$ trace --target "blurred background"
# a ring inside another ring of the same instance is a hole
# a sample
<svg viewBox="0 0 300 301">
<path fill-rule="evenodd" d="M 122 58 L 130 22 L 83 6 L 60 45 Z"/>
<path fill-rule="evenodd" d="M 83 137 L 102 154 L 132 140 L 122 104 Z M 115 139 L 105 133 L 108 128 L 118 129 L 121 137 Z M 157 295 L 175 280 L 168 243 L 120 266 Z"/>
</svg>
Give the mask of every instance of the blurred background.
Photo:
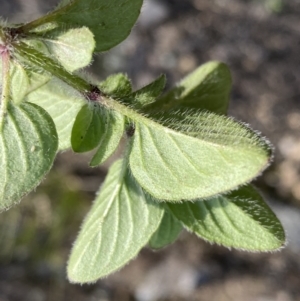
<svg viewBox="0 0 300 301">
<path fill-rule="evenodd" d="M 248 123 L 268 137 L 277 150 L 274 163 L 255 183 L 285 226 L 289 243 L 287 247 L 279 253 L 255 254 L 227 249 L 205 243 L 191 234 L 184 232 L 175 244 L 157 253 L 145 248 L 137 258 L 120 271 L 92 285 L 72 285 L 66 280 L 65 269 L 67 258 L 81 222 L 105 176 L 112 159 L 100 168 L 92 169 L 88 167 L 88 155 L 75 155 L 70 151 L 59 154 L 53 169 L 42 184 L 17 206 L 0 215 L 0 301 L 61 301 L 65 300 L 84 301 L 245 301 L 300 301 L 300 71 L 300 0 L 147 0 L 138 23 L 127 40 L 109 52 L 96 57 L 91 72 L 96 72 L 101 80 L 115 72 L 127 72 L 136 88 L 143 86 L 163 72 L 168 76 L 168 88 L 199 65 L 209 60 L 220 60 L 228 64 L 232 72 L 233 85 L 230 115 Z M 14 23 L 31 20 L 55 7 L 57 0 L 0 0 L 0 13 L 4 19 Z"/>
</svg>

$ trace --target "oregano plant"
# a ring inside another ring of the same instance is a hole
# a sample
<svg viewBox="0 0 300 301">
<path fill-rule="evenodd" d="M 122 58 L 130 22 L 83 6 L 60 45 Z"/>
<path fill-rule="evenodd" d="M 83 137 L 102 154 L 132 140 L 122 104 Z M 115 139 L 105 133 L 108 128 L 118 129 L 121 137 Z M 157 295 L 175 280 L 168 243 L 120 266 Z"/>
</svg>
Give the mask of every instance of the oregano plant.
<svg viewBox="0 0 300 301">
<path fill-rule="evenodd" d="M 133 91 L 130 79 L 124 74 L 113 75 L 101 82 L 88 79 L 80 73 L 80 69 L 90 64 L 94 54 L 108 50 L 125 39 L 139 16 L 143 0 L 63 0 L 54 11 L 32 22 L 10 26 L 2 21 L 0 29 L 1 106 L 0 111 L 0 209 L 4 211 L 17 203 L 40 183 L 49 171 L 58 152 L 70 148 L 79 153 L 95 150 L 89 166 L 97 167 L 113 154 L 122 139 L 126 140 L 122 159 L 117 160 L 110 168 L 107 176 L 83 224 L 72 249 L 67 268 L 68 277 L 71 282 L 82 283 L 93 282 L 119 269 L 136 256 L 143 247 L 148 246 L 154 249 L 162 248 L 175 241 L 184 228 L 207 241 L 229 247 L 251 251 L 272 251 L 281 248 L 285 242 L 284 231 L 279 221 L 250 182 L 262 173 L 272 160 L 272 147 L 268 141 L 247 125 L 227 116 L 227 111 L 231 86 L 231 78 L 229 68 L 221 62 L 209 62 L 201 66 L 185 78 L 167 93 L 163 93 L 166 80 L 164 75 L 137 91 Z"/>
</svg>

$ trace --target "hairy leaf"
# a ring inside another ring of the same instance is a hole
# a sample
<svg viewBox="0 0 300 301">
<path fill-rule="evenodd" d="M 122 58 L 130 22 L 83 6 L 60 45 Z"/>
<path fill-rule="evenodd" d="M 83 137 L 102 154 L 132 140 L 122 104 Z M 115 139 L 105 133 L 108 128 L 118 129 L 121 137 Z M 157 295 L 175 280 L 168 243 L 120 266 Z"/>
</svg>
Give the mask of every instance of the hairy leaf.
<svg viewBox="0 0 300 301">
<path fill-rule="evenodd" d="M 266 204 L 256 190 L 250 186 L 246 186 L 225 196 L 220 196 L 207 201 L 185 202 L 181 204 L 172 204 L 168 203 L 167 205 L 178 220 L 182 222 L 185 228 L 202 238 L 208 241 L 230 247 L 252 251 L 271 251 L 282 247 L 285 242 L 285 236 L 284 231 L 278 219 Z"/>
<path fill-rule="evenodd" d="M 87 27 L 71 29 L 59 35 L 42 39 L 47 46 L 50 52 L 62 65 L 66 69 L 71 72 L 87 66 L 91 62 L 93 53 L 95 47 L 95 43 L 93 35 L 89 29 Z"/>
<path fill-rule="evenodd" d="M 10 88 L 11 96 L 12 99 L 16 105 L 20 104 L 24 100 L 29 84 L 29 80 L 26 72 L 23 67 L 16 62 L 13 62 L 10 70 L 11 74 L 10 76 L 11 80 Z"/>
<path fill-rule="evenodd" d="M 84 104 L 83 96 L 57 78 L 50 79 L 46 76 L 38 75 L 34 73 L 31 73 L 30 85 L 31 89 L 26 98 L 27 102 L 35 103 L 47 111 L 54 121 L 57 131 L 59 139 L 59 149 L 63 150 L 71 147 L 71 132 L 76 117 L 79 111 Z M 36 82 L 38 78 L 41 82 Z"/>
<path fill-rule="evenodd" d="M 269 163 L 271 151 L 267 142 L 246 126 L 230 118 L 207 112 L 203 113 L 191 110 L 184 112 L 177 111 L 163 113 L 152 116 L 153 120 L 140 116 L 132 116 L 137 119 L 130 157 L 130 168 L 138 183 L 149 193 L 159 200 L 176 201 L 198 199 L 206 199 L 218 194 L 233 190 L 238 186 L 248 182 L 261 173 Z"/>
<path fill-rule="evenodd" d="M 173 214 L 168 211 L 170 210 L 165 210 L 165 212 L 163 218 L 159 227 L 155 233 L 154 233 L 149 242 L 149 246 L 153 249 L 159 249 L 164 247 L 172 243 L 177 239 L 179 235 L 182 230 L 182 226 L 180 222 L 179 222 L 174 218 Z"/>
<path fill-rule="evenodd" d="M 103 109 L 96 103 L 92 104 L 87 104 L 82 107 L 78 114 L 74 123 L 72 131 L 71 138 L 72 149 L 76 152 L 86 152 L 91 150 L 98 146 L 101 138 L 104 135 L 106 127 L 104 121 L 104 116 Z"/>
<path fill-rule="evenodd" d="M 0 189 L 0 209 L 4 210 L 16 203 L 25 195 L 35 188 L 41 181 L 45 175 L 50 169 L 57 152 L 58 140 L 55 126 L 50 116 L 41 108 L 33 104 L 27 103 L 23 103 L 19 106 L 15 106 L 10 102 L 7 113 L 4 117 L 2 131 L 0 135 L 0 158 L 1 166 Z"/>
<path fill-rule="evenodd" d="M 80 283 L 92 282 L 117 270 L 126 264 L 130 260 L 135 257 L 143 246 L 145 246 L 152 235 L 158 227 L 163 215 L 163 210 L 154 202 L 149 199 L 124 168 L 122 161 L 117 161 L 110 169 L 109 173 L 91 210 L 86 218 L 72 250 L 68 265 L 68 277 L 70 281 Z"/>
<path fill-rule="evenodd" d="M 29 79 L 27 73 L 23 67 L 17 62 L 15 61 L 11 61 L 10 64 L 10 94 L 11 98 L 16 105 L 20 104 L 24 99 L 26 94 L 29 87 Z M 0 75 L 2 72 L 2 61 L 0 58 Z M 2 78 L 0 78 L 0 87 L 2 84 Z"/>
<path fill-rule="evenodd" d="M 197 69 L 186 77 L 167 93 L 159 99 L 152 105 L 147 110 L 162 110 L 166 111 L 171 109 L 180 108 L 193 108 L 210 111 L 219 114 L 227 114 L 227 112 L 229 101 L 229 96 L 231 88 L 231 77 L 229 69 L 224 63 L 216 62 L 208 62 Z"/>
<path fill-rule="evenodd" d="M 69 1 L 64 1 L 62 6 L 61 4 L 58 9 L 47 15 L 23 26 L 22 25 L 22 30 L 34 32 L 43 36 L 51 36 L 51 31 L 55 30 L 55 32 L 60 31 L 62 32 L 69 28 L 87 27 L 91 30 L 95 37 L 96 43 L 96 52 L 100 52 L 105 51 L 120 43 L 122 41 L 128 36 L 139 15 L 143 0 L 112 0 L 108 1 L 102 0 L 71 0 Z"/>
<path fill-rule="evenodd" d="M 123 135 L 124 131 L 124 116 L 114 111 L 106 110 L 104 118 L 105 122 L 105 130 L 100 140 L 98 149 L 90 162 L 90 166 L 96 166 L 101 164 L 112 155 L 117 148 Z"/>
<path fill-rule="evenodd" d="M 132 92 L 132 88 L 130 79 L 124 74 L 120 73 L 109 76 L 109 77 L 104 81 L 99 84 L 99 89 L 106 94 L 107 94 L 113 97 L 120 98 L 129 94 Z"/>
</svg>

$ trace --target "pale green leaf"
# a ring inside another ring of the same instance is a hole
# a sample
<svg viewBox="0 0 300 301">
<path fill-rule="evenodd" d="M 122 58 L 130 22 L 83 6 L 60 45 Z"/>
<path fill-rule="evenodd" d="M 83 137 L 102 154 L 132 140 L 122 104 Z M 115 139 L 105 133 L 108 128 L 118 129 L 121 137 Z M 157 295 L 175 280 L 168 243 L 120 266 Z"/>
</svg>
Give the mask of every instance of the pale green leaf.
<svg viewBox="0 0 300 301">
<path fill-rule="evenodd" d="M 44 42 L 40 39 L 35 39 L 37 38 L 31 39 L 27 38 L 29 39 L 22 40 L 25 44 L 35 49 L 41 53 L 42 53 L 48 56 L 50 55 L 49 49 Z"/>
<path fill-rule="evenodd" d="M 90 162 L 90 166 L 96 166 L 101 164 L 112 155 L 117 148 L 124 133 L 125 128 L 124 127 L 124 117 L 120 114 L 115 111 L 106 110 L 104 118 L 105 118 L 106 129 L 100 139 L 99 146 L 97 151 Z"/>
<path fill-rule="evenodd" d="M 229 68 L 223 63 L 211 61 L 201 66 L 186 77 L 167 93 L 155 102 L 148 110 L 162 110 L 166 111 L 172 109 L 185 107 L 186 108 L 193 108 L 207 110 L 219 114 L 227 114 L 231 87 L 231 77 Z"/>
<path fill-rule="evenodd" d="M 164 247 L 172 243 L 177 239 L 179 235 L 182 230 L 182 226 L 180 222 L 179 222 L 174 218 L 173 214 L 168 211 L 170 210 L 165 210 L 165 212 L 163 218 L 159 227 L 155 233 L 152 236 L 149 242 L 149 246 L 153 249 L 159 249 Z"/>
<path fill-rule="evenodd" d="M 191 110 L 186 112 L 178 111 L 158 114 L 152 117 L 155 121 L 140 116 L 135 129 L 130 157 L 130 168 L 137 181 L 145 190 L 159 200 L 174 201 L 197 199 L 206 199 L 218 194 L 232 190 L 256 177 L 268 166 L 271 154 L 269 144 L 248 127 L 230 118 L 212 113 Z"/>
<path fill-rule="evenodd" d="M 225 196 L 220 196 L 207 201 L 186 202 L 179 204 L 172 204 L 168 203 L 167 205 L 178 220 L 182 222 L 185 228 L 202 238 L 210 242 L 219 244 L 230 247 L 252 251 L 271 251 L 281 248 L 285 243 L 285 235 L 282 226 L 277 218 L 255 189 L 250 186 L 246 186 Z"/>
<path fill-rule="evenodd" d="M 13 102 L 17 105 L 24 101 L 27 91 L 29 87 L 29 79 L 27 74 L 25 70 L 19 63 L 15 61 L 11 61 L 10 64 L 10 95 Z M 0 60 L 0 75 L 2 72 L 2 60 Z M 0 78 L 0 87 L 2 84 L 2 78 Z"/>
<path fill-rule="evenodd" d="M 106 94 L 112 96 L 110 97 L 115 97 L 120 98 L 131 93 L 132 92 L 132 88 L 130 79 L 124 74 L 120 73 L 109 76 L 105 81 L 104 81 L 99 84 L 99 89 Z"/>
<path fill-rule="evenodd" d="M 143 1 L 141 0 L 112 0 L 108 1 L 102 0 L 75 0 L 71 1 L 64 1 L 63 5 L 60 5 L 58 9 L 41 18 L 36 20 L 21 27 L 23 31 L 27 32 L 28 31 L 34 32 L 44 37 L 47 36 L 51 36 L 51 31 L 53 30 L 62 32 L 70 28 L 87 27 L 91 30 L 95 37 L 96 43 L 96 52 L 106 51 L 124 40 L 129 34 L 140 13 L 140 11 Z"/>
<path fill-rule="evenodd" d="M 129 260 L 133 259 L 146 244 L 159 225 L 163 215 L 163 210 L 154 202 L 149 199 L 142 190 L 135 182 L 128 172 L 123 170 L 122 161 L 117 161 L 111 168 L 92 208 L 85 220 L 73 247 L 68 264 L 68 277 L 71 282 L 82 283 L 93 282 L 123 267 Z"/>
<path fill-rule="evenodd" d="M 89 29 L 85 27 L 82 27 L 68 30 L 68 31 L 58 35 L 51 38 L 42 38 L 49 51 L 62 65 L 66 69 L 71 72 L 87 66 L 91 61 L 93 52 L 95 47 L 95 43 L 93 35 Z"/>
<path fill-rule="evenodd" d="M 11 63 L 10 75 L 11 81 L 10 85 L 10 89 L 11 97 L 13 101 L 16 105 L 20 104 L 24 99 L 26 95 L 27 91 L 29 87 L 29 79 L 26 72 L 23 67 L 16 62 Z"/>
<path fill-rule="evenodd" d="M 29 85 L 27 90 L 27 94 L 26 97 L 33 92 L 34 92 L 40 88 L 44 87 L 45 85 L 51 81 L 52 76 L 48 74 L 44 73 L 39 73 L 33 72 L 28 70 Z"/>
<path fill-rule="evenodd" d="M 106 127 L 104 120 L 105 116 L 102 108 L 96 103 L 89 103 L 82 107 L 77 116 L 74 123 L 72 131 L 71 138 L 72 149 L 76 152 L 86 152 L 91 150 L 98 146 L 102 136 L 104 135 Z"/>
<path fill-rule="evenodd" d="M 46 110 L 50 115 L 54 121 L 57 131 L 59 139 L 59 149 L 63 150 L 71 147 L 71 132 L 76 117 L 79 111 L 85 102 L 82 95 L 58 79 L 54 78 L 50 80 L 47 76 L 43 76 L 39 74 L 31 73 L 30 85 L 31 89 L 26 98 L 27 102 L 35 103 Z"/>
<path fill-rule="evenodd" d="M 41 108 L 33 104 L 27 103 L 23 103 L 19 106 L 14 106 L 11 102 L 3 121 L 3 127 L 0 136 L 0 160 L 1 164 L 0 191 L 0 209 L 3 210 L 8 208 L 19 201 L 39 184 L 45 175 L 50 169 L 57 152 L 58 140 L 55 126 L 50 116 Z"/>
</svg>

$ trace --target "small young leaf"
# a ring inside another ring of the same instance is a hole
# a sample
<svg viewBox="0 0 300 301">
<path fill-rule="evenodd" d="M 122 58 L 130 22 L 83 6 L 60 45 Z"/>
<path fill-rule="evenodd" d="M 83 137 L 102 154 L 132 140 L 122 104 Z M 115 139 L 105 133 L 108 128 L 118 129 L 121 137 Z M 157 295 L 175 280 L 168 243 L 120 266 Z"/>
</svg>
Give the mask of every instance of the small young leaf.
<svg viewBox="0 0 300 301">
<path fill-rule="evenodd" d="M 16 62 L 13 62 L 10 70 L 10 74 L 11 82 L 10 87 L 11 97 L 13 101 L 16 105 L 19 105 L 24 99 L 28 89 L 29 85 L 29 79 L 26 72 L 23 67 Z"/>
<path fill-rule="evenodd" d="M 71 147 L 71 132 L 76 117 L 79 111 L 85 102 L 83 96 L 57 78 L 50 79 L 46 76 L 34 73 L 30 73 L 30 91 L 27 96 L 26 101 L 37 104 L 38 105 L 48 112 L 48 113 L 52 118 L 56 127 L 59 139 L 59 150 L 63 150 Z"/>
<path fill-rule="evenodd" d="M 35 38 L 31 39 L 26 39 L 21 41 L 23 42 L 30 47 L 35 49 L 41 53 L 45 54 L 45 55 L 49 56 L 51 55 L 49 51 L 49 49 L 44 42 L 40 39 Z"/>
<path fill-rule="evenodd" d="M 23 103 L 19 106 L 15 106 L 10 102 L 7 113 L 4 117 L 2 131 L 0 135 L 0 157 L 1 167 L 0 188 L 0 210 L 6 209 L 19 201 L 23 196 L 27 194 L 37 186 L 51 167 L 57 151 L 58 144 L 58 140 L 55 126 L 50 116 L 41 108 L 33 104 L 27 103 Z"/>
<path fill-rule="evenodd" d="M 86 152 L 91 150 L 98 146 L 102 136 L 104 135 L 106 127 L 104 121 L 105 116 L 102 108 L 96 103 L 94 104 L 87 104 L 82 107 L 78 114 L 74 123 L 72 131 L 71 138 L 72 149 L 76 152 Z"/>
<path fill-rule="evenodd" d="M 121 98 L 131 93 L 132 92 L 132 88 L 130 79 L 124 74 L 120 73 L 109 76 L 105 81 L 104 81 L 99 84 L 99 89 L 106 94 L 111 96 L 112 97 Z"/>
<path fill-rule="evenodd" d="M 15 61 L 11 61 L 10 64 L 10 94 L 11 98 L 16 105 L 18 105 L 23 101 L 24 101 L 25 96 L 29 87 L 29 79 L 27 74 L 23 67 L 17 62 Z M 0 74 L 2 74 L 2 61 L 0 58 Z M 2 78 L 0 78 L 0 87 L 2 84 Z"/>
<path fill-rule="evenodd" d="M 218 194 L 232 190 L 241 185 L 250 181 L 257 176 L 268 166 L 271 154 L 271 150 L 267 142 L 246 126 L 230 118 L 216 114 L 199 112 L 193 110 L 182 112 L 177 110 L 173 112 L 164 112 L 151 117 L 158 122 L 140 116 L 135 129 L 130 157 L 130 168 L 138 183 L 149 193 L 157 199 L 168 201 L 177 201 L 197 199 L 206 199 Z"/>
<path fill-rule="evenodd" d="M 255 189 L 250 186 L 246 186 L 225 196 L 220 196 L 207 201 L 185 202 L 181 204 L 174 204 L 168 203 L 167 205 L 178 220 L 182 222 L 185 228 L 202 238 L 208 241 L 230 247 L 252 251 L 271 251 L 281 248 L 285 242 L 285 236 L 284 231 L 280 222 Z"/>
<path fill-rule="evenodd" d="M 178 83 L 176 87 L 172 89 L 166 94 L 156 101 L 153 105 L 149 106 L 148 110 L 162 110 L 166 111 L 172 109 L 183 107 L 188 108 L 193 108 L 207 110 L 219 114 L 227 114 L 227 112 L 231 87 L 231 77 L 229 68 L 224 63 L 216 62 L 209 62 L 201 66 Z"/>
<path fill-rule="evenodd" d="M 152 236 L 149 242 L 149 246 L 153 249 L 159 249 L 173 243 L 177 238 L 182 230 L 182 226 L 180 222 L 177 221 L 174 217 L 172 213 L 171 213 L 167 210 L 166 209 L 163 218 L 159 227 L 155 233 Z"/>
<path fill-rule="evenodd" d="M 94 167 L 101 164 L 112 155 L 117 148 L 123 135 L 125 129 L 124 126 L 124 116 L 114 111 L 107 110 L 105 118 L 105 126 L 106 128 L 100 140 L 98 149 L 90 162 L 90 166 Z"/>
<path fill-rule="evenodd" d="M 128 36 L 139 15 L 143 0 L 112 0 L 108 1 L 104 0 L 72 0 L 63 2 L 64 5 L 60 5 L 58 9 L 49 14 L 23 26 L 21 26 L 21 29 L 26 32 L 34 32 L 44 37 L 47 36 L 51 36 L 51 31 L 53 30 L 62 32 L 69 28 L 87 27 L 91 30 L 95 37 L 96 43 L 96 52 L 100 52 L 105 51 L 120 43 L 122 41 Z"/>
<path fill-rule="evenodd" d="M 156 100 L 160 95 L 165 86 L 166 82 L 166 78 L 165 75 L 161 75 L 161 76 L 151 83 L 139 90 L 129 95 L 125 101 L 132 104 L 132 105 L 135 109 L 139 109 L 156 101 Z"/>
<path fill-rule="evenodd" d="M 159 225 L 163 215 L 163 209 L 158 204 L 150 200 L 139 186 L 135 182 L 128 172 L 123 170 L 124 166 L 122 161 L 117 161 L 110 169 L 106 179 L 92 208 L 85 220 L 72 250 L 68 265 L 68 277 L 71 282 L 82 283 L 92 282 L 113 272 L 120 268 L 137 255 L 141 248 L 145 246 Z"/>
<path fill-rule="evenodd" d="M 87 66 L 91 61 L 93 52 L 95 47 L 95 43 L 93 35 L 89 29 L 85 27 L 80 28 L 71 29 L 64 33 L 54 37 L 50 38 L 41 38 L 47 46 L 50 52 L 62 65 L 66 69 L 71 72 Z"/>
</svg>

